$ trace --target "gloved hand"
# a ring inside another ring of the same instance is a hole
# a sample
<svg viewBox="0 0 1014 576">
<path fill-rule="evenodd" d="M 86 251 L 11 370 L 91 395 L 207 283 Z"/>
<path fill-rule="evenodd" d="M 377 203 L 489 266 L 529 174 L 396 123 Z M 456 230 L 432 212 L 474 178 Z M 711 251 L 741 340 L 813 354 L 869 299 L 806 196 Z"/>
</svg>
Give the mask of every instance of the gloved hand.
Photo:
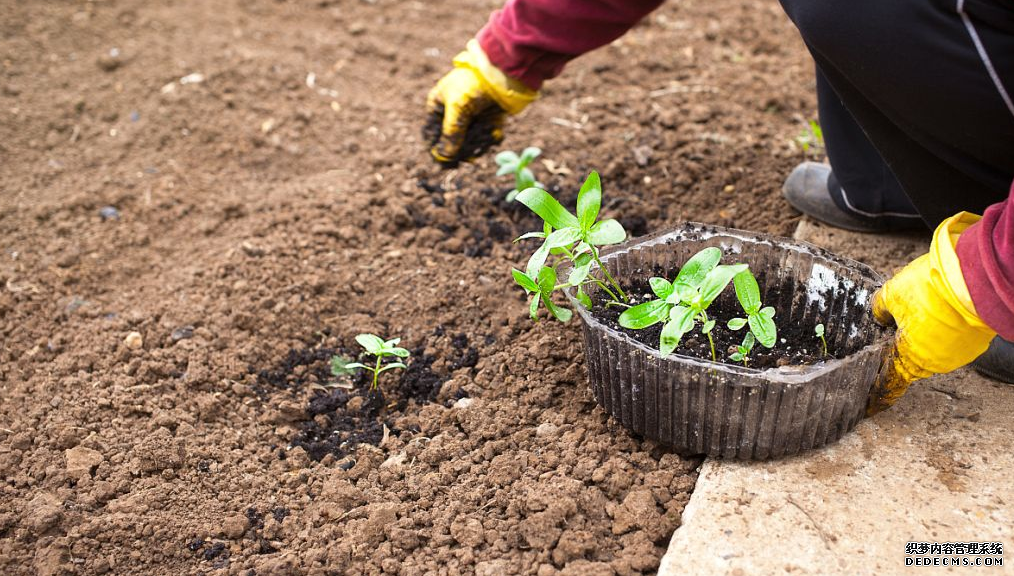
<svg viewBox="0 0 1014 576">
<path fill-rule="evenodd" d="M 904 394 L 913 381 L 953 370 L 971 362 L 986 350 L 995 332 L 979 319 L 964 281 L 955 249 L 960 234 L 980 218 L 975 215 L 963 212 L 944 221 L 935 231 L 929 252 L 913 261 L 887 282 L 874 296 L 873 313 L 877 321 L 886 325 L 896 323 L 895 347 L 889 365 L 872 390 L 866 413 L 871 415 L 888 408 Z"/>
<path fill-rule="evenodd" d="M 502 140 L 506 115 L 518 113 L 537 97 L 538 93 L 516 80 L 507 76 L 490 62 L 477 41 L 473 39 L 468 42 L 466 50 L 457 55 L 453 62 L 455 68 L 441 79 L 430 92 L 427 99 L 427 110 L 431 119 L 423 133 L 432 145 L 431 154 L 436 161 L 453 165 L 463 160 L 471 160 Z"/>
</svg>

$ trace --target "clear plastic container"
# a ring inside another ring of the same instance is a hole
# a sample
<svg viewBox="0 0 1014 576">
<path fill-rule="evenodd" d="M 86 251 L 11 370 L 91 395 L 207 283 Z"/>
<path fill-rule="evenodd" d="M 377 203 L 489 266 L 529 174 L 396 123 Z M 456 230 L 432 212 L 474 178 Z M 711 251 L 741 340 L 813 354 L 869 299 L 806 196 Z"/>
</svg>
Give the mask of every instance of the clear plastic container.
<svg viewBox="0 0 1014 576">
<path fill-rule="evenodd" d="M 811 245 L 766 235 L 688 222 L 678 229 L 637 239 L 634 243 L 603 256 L 602 261 L 619 282 L 653 276 L 656 266 L 676 271 L 691 255 L 708 246 L 718 246 L 728 254 L 722 262 L 747 262 L 761 280 L 762 301 L 779 309 L 778 323 L 824 324 L 835 329 L 827 331 L 828 346 L 844 348 L 847 357 L 802 366 L 788 366 L 761 370 L 672 354 L 663 358 L 657 350 L 603 324 L 574 300 L 572 289 L 565 292 L 582 321 L 589 378 L 597 403 L 632 432 L 671 446 L 679 452 L 742 459 L 767 459 L 793 454 L 838 440 L 863 418 L 870 389 L 887 362 L 892 334 L 875 323 L 869 311 L 872 296 L 883 280 L 872 268 Z M 768 297 L 773 287 L 780 287 L 780 301 Z"/>
</svg>

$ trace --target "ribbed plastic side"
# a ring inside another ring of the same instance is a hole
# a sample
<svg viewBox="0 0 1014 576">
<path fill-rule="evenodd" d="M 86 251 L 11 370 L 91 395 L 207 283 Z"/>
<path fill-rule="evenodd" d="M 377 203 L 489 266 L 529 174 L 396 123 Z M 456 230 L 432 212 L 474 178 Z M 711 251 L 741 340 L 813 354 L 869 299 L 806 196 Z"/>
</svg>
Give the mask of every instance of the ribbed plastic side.
<svg viewBox="0 0 1014 576">
<path fill-rule="evenodd" d="M 838 440 L 862 418 L 870 389 L 884 365 L 891 335 L 877 325 L 867 311 L 871 297 L 883 280 L 870 268 L 806 244 L 747 232 L 689 223 L 675 231 L 640 239 L 633 245 L 605 256 L 603 262 L 617 278 L 642 278 L 653 275 L 654 268 L 675 269 L 703 247 L 718 246 L 731 254 L 723 261 L 747 262 L 754 271 L 764 271 L 763 301 L 780 309 L 779 323 L 824 324 L 835 328 L 828 335 L 851 353 L 847 358 L 812 365 L 759 370 L 673 355 L 662 358 L 657 351 L 599 323 L 567 293 L 582 320 L 589 380 L 597 402 L 624 426 L 638 434 L 674 447 L 679 452 L 742 459 L 765 459 L 789 455 Z M 767 293 L 780 286 L 782 302 L 769 301 Z"/>
</svg>

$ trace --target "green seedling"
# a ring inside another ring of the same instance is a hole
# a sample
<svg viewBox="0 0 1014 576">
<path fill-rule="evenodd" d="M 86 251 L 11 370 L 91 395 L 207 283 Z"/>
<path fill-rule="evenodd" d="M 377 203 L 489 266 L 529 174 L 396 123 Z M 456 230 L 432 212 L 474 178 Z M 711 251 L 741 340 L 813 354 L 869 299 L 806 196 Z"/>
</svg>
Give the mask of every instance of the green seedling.
<svg viewBox="0 0 1014 576">
<path fill-rule="evenodd" d="M 576 287 L 576 298 L 588 309 L 593 304 L 584 287 L 595 283 L 611 299 L 610 304 L 623 306 L 629 299 L 600 259 L 599 247 L 620 243 L 626 239 L 626 232 L 616 219 L 598 220 L 602 197 L 601 181 L 598 173 L 593 171 L 582 185 L 577 198 L 577 215 L 572 214 L 547 192 L 535 186 L 524 190 L 515 198 L 543 219 L 543 231 L 524 234 L 514 241 L 537 238 L 544 242 L 530 257 L 524 272 L 512 268 L 513 279 L 532 297 L 530 311 L 533 319 L 537 319 L 538 304 L 542 302 L 554 317 L 565 322 L 572 317 L 571 311 L 553 304 L 550 297 L 554 291 L 568 287 Z M 563 262 L 568 262 L 573 266 L 566 282 L 558 285 L 556 267 Z M 591 274 L 592 264 L 597 264 L 601 279 Z"/>
<path fill-rule="evenodd" d="M 744 366 L 747 366 L 749 356 L 755 344 L 756 339 L 752 331 L 748 331 L 741 345 L 737 346 L 736 351 L 730 355 L 730 359 L 742 362 Z"/>
<path fill-rule="evenodd" d="M 821 125 L 815 120 L 809 120 L 807 127 L 795 139 L 796 143 L 800 146 L 805 156 L 809 154 L 811 148 L 821 151 L 824 147 L 824 142 Z"/>
<path fill-rule="evenodd" d="M 522 191 L 534 187 L 542 187 L 543 185 L 536 181 L 533 172 L 528 166 L 542 153 L 538 147 L 527 147 L 519 155 L 512 151 L 505 151 L 496 155 L 495 161 L 499 168 L 496 175 L 501 176 L 512 174 L 515 178 L 515 188 L 506 195 L 506 202 L 513 202 L 518 194 Z"/>
<path fill-rule="evenodd" d="M 748 318 L 732 318 L 727 325 L 732 331 L 737 331 L 749 325 L 749 332 L 760 344 L 769 349 L 773 348 L 777 340 L 777 328 L 774 321 L 775 309 L 769 306 L 763 308 L 760 297 L 759 286 L 754 276 L 748 269 L 736 275 L 733 280 L 738 301 L 746 314 Z"/>
<path fill-rule="evenodd" d="M 821 340 L 823 348 L 823 355 L 826 357 L 828 354 L 828 348 L 827 343 L 825 337 L 825 328 L 822 323 L 815 326 L 815 333 L 817 337 Z"/>
<path fill-rule="evenodd" d="M 718 361 L 712 331 L 717 323 L 707 315 L 707 309 L 728 285 L 736 275 L 748 269 L 747 264 L 719 265 L 722 254 L 721 249 L 710 247 L 702 250 L 688 260 L 671 283 L 664 278 L 654 277 L 648 280 L 652 291 L 657 298 L 625 310 L 618 319 L 619 325 L 631 329 L 642 329 L 665 321 L 661 332 L 659 349 L 663 357 L 673 352 L 684 335 L 692 331 L 697 323 L 701 322 L 701 332 L 708 337 L 713 361 Z"/>
<path fill-rule="evenodd" d="M 375 365 L 371 366 L 357 362 L 348 363 L 336 368 L 335 361 L 336 357 L 332 359 L 332 375 L 337 369 L 346 373 L 352 370 L 359 369 L 367 370 L 373 374 L 371 390 L 376 390 L 378 386 L 378 379 L 381 373 L 394 369 L 406 369 L 406 365 L 399 361 L 383 364 L 384 358 L 407 358 L 411 354 L 407 349 L 399 347 L 400 338 L 385 340 L 373 334 L 359 334 L 354 339 L 365 349 L 366 353 L 375 356 Z"/>
</svg>

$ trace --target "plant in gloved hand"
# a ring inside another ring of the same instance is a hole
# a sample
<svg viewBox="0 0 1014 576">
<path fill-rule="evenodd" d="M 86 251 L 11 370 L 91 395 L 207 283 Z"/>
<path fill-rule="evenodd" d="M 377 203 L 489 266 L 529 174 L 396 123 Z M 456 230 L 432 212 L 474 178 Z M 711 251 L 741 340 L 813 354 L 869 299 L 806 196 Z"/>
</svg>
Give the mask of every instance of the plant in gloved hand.
<svg viewBox="0 0 1014 576">
<path fill-rule="evenodd" d="M 826 357 L 828 354 L 828 348 L 827 343 L 825 337 L 825 328 L 823 324 L 817 324 L 815 327 L 815 333 L 817 337 L 821 340 L 823 348 L 823 355 Z"/>
<path fill-rule="evenodd" d="M 542 184 L 536 181 L 533 172 L 528 166 L 542 153 L 538 147 L 527 147 L 519 155 L 512 151 L 504 151 L 496 155 L 495 161 L 499 167 L 496 176 L 511 174 L 515 177 L 515 187 L 506 195 L 506 202 L 513 202 L 515 198 L 521 191 L 534 187 L 543 188 Z"/>
<path fill-rule="evenodd" d="M 627 235 L 621 224 L 614 219 L 598 220 L 602 198 L 602 189 L 599 174 L 593 171 L 582 185 L 577 198 L 577 215 L 572 214 L 547 192 L 537 187 L 527 188 L 516 196 L 516 200 L 526 206 L 544 220 L 543 231 L 526 233 L 514 241 L 535 238 L 542 239 L 543 243 L 530 257 L 524 272 L 512 268 L 513 279 L 531 296 L 530 315 L 536 321 L 539 303 L 543 303 L 553 317 L 566 323 L 572 316 L 572 312 L 553 303 L 551 297 L 554 291 L 575 286 L 577 300 L 589 309 L 593 303 L 584 288 L 590 284 L 597 285 L 609 299 L 608 305 L 626 306 L 628 297 L 600 260 L 599 247 L 623 242 Z M 568 261 L 572 267 L 565 282 L 558 284 L 557 266 Z M 594 263 L 601 278 L 592 273 Z"/>
<path fill-rule="evenodd" d="M 684 335 L 692 331 L 697 323 L 701 323 L 701 332 L 709 338 L 712 361 L 718 361 L 712 332 L 717 322 L 708 316 L 707 309 L 735 277 L 748 269 L 747 264 L 719 265 L 722 254 L 721 249 L 710 247 L 702 250 L 688 260 L 672 282 L 660 277 L 653 277 L 648 280 L 652 291 L 657 298 L 627 309 L 619 316 L 618 321 L 622 327 L 630 329 L 643 329 L 664 321 L 660 337 L 659 350 L 663 357 L 673 352 Z"/>
<path fill-rule="evenodd" d="M 759 286 L 755 277 L 748 269 L 736 275 L 733 280 L 738 301 L 748 318 L 732 318 L 727 325 L 732 331 L 737 331 L 749 325 L 748 336 L 752 335 L 754 339 L 768 349 L 773 348 L 777 340 L 777 328 L 773 319 L 775 315 L 775 308 L 768 306 L 762 308 Z M 736 360 L 743 360 L 745 365 L 745 358 L 732 358 Z"/>
<path fill-rule="evenodd" d="M 333 357 L 331 369 L 333 374 L 343 373 L 347 374 L 350 370 L 363 369 L 373 373 L 371 390 L 376 390 L 378 386 L 378 379 L 381 373 L 394 369 L 405 369 L 406 365 L 399 361 L 384 363 L 384 358 L 407 358 L 411 354 L 407 349 L 399 347 L 400 338 L 385 340 L 373 334 L 359 334 L 354 338 L 364 348 L 366 353 L 375 357 L 375 364 L 372 366 L 357 362 L 348 363 L 340 366 L 336 364 Z"/>
</svg>

